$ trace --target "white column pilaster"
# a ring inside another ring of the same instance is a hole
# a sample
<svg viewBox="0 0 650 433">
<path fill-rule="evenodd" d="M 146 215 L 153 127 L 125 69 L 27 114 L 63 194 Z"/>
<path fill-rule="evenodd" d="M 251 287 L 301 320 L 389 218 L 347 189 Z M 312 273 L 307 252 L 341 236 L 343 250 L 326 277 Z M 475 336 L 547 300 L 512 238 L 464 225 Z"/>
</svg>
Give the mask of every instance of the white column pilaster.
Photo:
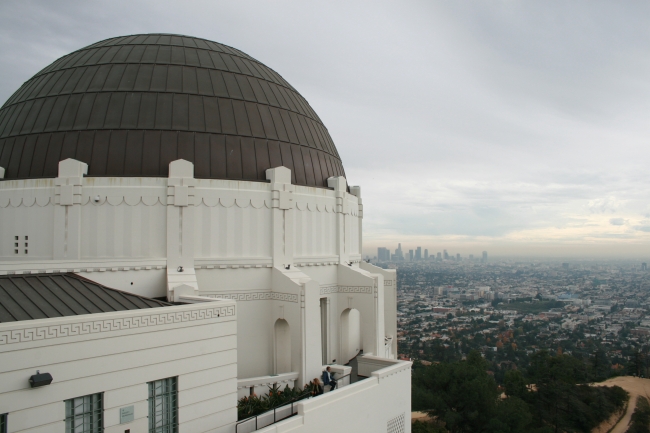
<svg viewBox="0 0 650 433">
<path fill-rule="evenodd" d="M 346 244 L 345 215 L 349 213 L 346 197 L 347 182 L 344 176 L 328 178 L 328 187 L 335 189 L 336 205 L 335 211 L 336 215 L 336 246 L 339 264 L 347 264 L 349 260 L 348 248 L 346 248 Z"/>
<path fill-rule="evenodd" d="M 170 163 L 167 193 L 167 265 L 168 299 L 171 301 L 175 300 L 182 294 L 197 295 L 199 290 L 194 267 L 194 231 L 195 209 L 195 195 L 194 190 L 196 183 L 193 171 L 194 167 L 191 162 L 180 159 Z"/>
<path fill-rule="evenodd" d="M 357 197 L 358 201 L 358 237 L 359 253 L 361 257 L 361 260 L 363 260 L 363 228 L 362 230 L 363 224 L 362 225 L 363 217 L 363 207 L 361 195 L 361 186 L 351 186 L 350 189 L 351 194 Z"/>
<path fill-rule="evenodd" d="M 294 195 L 295 186 L 291 184 L 291 171 L 287 168 L 282 166 L 266 170 L 266 178 L 271 182 L 272 200 L 272 245 L 273 267 L 284 268 L 293 264 L 294 246 L 294 217 L 293 210 L 295 206 Z"/>
<path fill-rule="evenodd" d="M 54 226 L 53 259 L 58 260 L 79 260 L 81 256 L 81 199 L 83 176 L 87 174 L 88 164 L 72 159 L 67 159 L 59 162 L 58 176 L 55 180 L 54 215 Z"/>
</svg>

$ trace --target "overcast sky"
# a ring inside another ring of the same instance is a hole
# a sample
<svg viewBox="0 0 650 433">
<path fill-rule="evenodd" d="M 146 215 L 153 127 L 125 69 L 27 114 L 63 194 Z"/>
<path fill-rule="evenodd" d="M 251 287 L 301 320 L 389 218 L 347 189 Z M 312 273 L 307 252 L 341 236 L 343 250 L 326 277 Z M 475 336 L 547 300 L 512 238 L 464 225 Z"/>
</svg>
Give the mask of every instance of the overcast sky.
<svg viewBox="0 0 650 433">
<path fill-rule="evenodd" d="M 330 131 L 342 158 L 349 183 L 363 187 L 365 253 L 376 255 L 376 246 L 403 247 L 476 254 L 486 249 L 493 255 L 590 255 L 650 257 L 650 1 L 569 1 L 331 1 L 323 2 L 289 1 L 143 1 L 1 0 L 0 11 L 0 101 L 6 100 L 25 80 L 62 55 L 105 38 L 127 34 L 165 32 L 201 37 L 237 47 L 277 71 L 308 100 Z"/>
</svg>

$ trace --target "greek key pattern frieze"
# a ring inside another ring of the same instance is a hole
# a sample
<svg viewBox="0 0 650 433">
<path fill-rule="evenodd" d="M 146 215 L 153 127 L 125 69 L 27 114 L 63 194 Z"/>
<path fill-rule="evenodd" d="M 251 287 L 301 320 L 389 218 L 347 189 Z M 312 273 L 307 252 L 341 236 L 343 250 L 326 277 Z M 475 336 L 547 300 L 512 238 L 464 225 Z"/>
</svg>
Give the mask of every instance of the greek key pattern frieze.
<svg viewBox="0 0 650 433">
<path fill-rule="evenodd" d="M 235 316 L 235 306 L 225 306 L 178 312 L 169 312 L 139 316 L 118 318 L 38 327 L 18 329 L 0 332 L 0 345 L 44 340 L 56 338 L 86 335 L 115 331 L 134 329 L 155 326 L 212 319 L 219 317 Z"/>
<path fill-rule="evenodd" d="M 298 301 L 298 295 L 294 294 L 278 292 L 243 292 L 241 293 L 229 293 L 207 294 L 202 294 L 202 296 L 208 296 L 206 297 L 228 299 L 238 301 L 274 300 L 297 303 Z"/>
<path fill-rule="evenodd" d="M 369 294 L 373 294 L 373 286 L 329 286 L 327 287 L 321 287 L 320 292 L 321 295 L 335 293 L 350 293 Z"/>
<path fill-rule="evenodd" d="M 389 280 L 385 279 L 384 281 L 384 285 L 385 287 L 388 286 L 393 286 L 393 280 Z"/>
</svg>

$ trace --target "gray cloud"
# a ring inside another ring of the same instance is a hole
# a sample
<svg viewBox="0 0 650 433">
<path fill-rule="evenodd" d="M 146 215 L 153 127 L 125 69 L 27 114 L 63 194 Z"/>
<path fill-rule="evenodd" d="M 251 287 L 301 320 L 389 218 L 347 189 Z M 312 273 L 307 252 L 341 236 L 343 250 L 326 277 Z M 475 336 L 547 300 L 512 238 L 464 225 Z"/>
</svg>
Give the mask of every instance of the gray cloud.
<svg viewBox="0 0 650 433">
<path fill-rule="evenodd" d="M 624 225 L 626 221 L 622 218 L 611 218 L 609 221 L 611 225 L 620 226 Z"/>
</svg>

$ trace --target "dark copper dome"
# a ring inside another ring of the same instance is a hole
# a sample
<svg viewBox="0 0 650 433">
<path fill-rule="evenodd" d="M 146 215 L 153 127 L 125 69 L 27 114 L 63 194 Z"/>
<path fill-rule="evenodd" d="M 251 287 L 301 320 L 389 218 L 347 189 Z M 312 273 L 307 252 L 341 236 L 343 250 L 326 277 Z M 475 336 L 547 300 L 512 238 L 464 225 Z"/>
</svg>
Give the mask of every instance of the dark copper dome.
<svg viewBox="0 0 650 433">
<path fill-rule="evenodd" d="M 89 164 L 88 176 L 167 177 L 169 162 L 181 158 L 194 162 L 196 178 L 247 180 L 265 180 L 265 169 L 282 165 L 291 169 L 294 184 L 327 187 L 326 178 L 344 174 L 340 158 L 327 130 L 306 100 L 276 72 L 238 50 L 208 40 L 168 34 L 149 34 L 113 38 L 99 42 L 60 58 L 27 81 L 0 109 L 0 166 L 6 169 L 5 179 L 56 178 L 58 161 L 72 157 Z"/>
</svg>

